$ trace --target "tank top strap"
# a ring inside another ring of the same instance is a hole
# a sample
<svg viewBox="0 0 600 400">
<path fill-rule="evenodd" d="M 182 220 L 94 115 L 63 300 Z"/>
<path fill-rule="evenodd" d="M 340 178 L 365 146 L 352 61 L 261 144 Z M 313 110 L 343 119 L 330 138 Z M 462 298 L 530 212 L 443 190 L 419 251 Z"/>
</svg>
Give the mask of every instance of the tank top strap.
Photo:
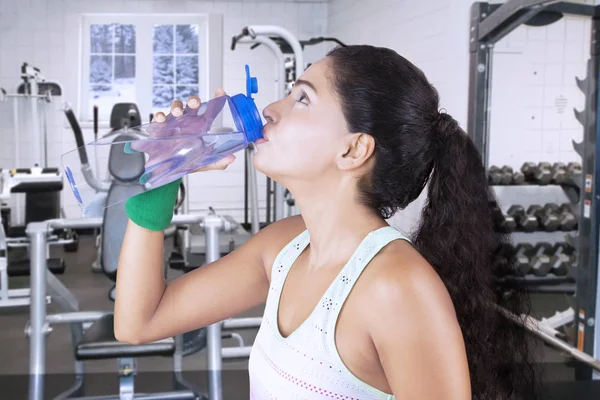
<svg viewBox="0 0 600 400">
<path fill-rule="evenodd" d="M 404 240 L 412 244 L 410 238 L 400 230 L 393 227 L 389 226 L 370 232 L 359 246 L 352 257 L 339 274 L 336 280 L 329 288 L 329 298 L 332 304 L 337 304 L 338 306 L 331 309 L 332 312 L 328 313 L 328 320 L 326 324 L 331 332 L 335 330 L 335 325 L 342 307 L 359 277 L 370 262 L 381 250 L 391 242 L 397 240 Z"/>
<path fill-rule="evenodd" d="M 271 275 L 270 292 L 278 292 L 281 290 L 287 276 L 289 270 L 300 255 L 310 243 L 310 237 L 307 229 L 298 235 L 287 244 L 278 254 L 273 263 L 271 271 Z"/>
</svg>

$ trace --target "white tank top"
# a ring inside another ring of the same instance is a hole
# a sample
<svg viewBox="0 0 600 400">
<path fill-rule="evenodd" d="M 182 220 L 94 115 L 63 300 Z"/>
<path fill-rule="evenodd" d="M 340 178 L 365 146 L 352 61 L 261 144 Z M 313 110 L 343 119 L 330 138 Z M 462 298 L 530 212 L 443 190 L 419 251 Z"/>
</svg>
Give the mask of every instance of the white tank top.
<svg viewBox="0 0 600 400">
<path fill-rule="evenodd" d="M 254 342 L 249 361 L 250 400 L 289 400 L 298 399 L 309 400 L 322 399 L 377 400 L 394 400 L 395 396 L 383 392 L 365 383 L 352 374 L 343 363 L 337 351 L 334 339 L 336 324 L 341 309 L 353 286 L 367 265 L 376 254 L 391 241 L 399 239 L 410 241 L 405 235 L 395 228 L 388 226 L 369 233 L 323 295 L 318 305 L 300 327 L 284 339 L 278 328 L 277 318 L 279 301 L 285 279 L 291 266 L 311 241 L 306 230 L 284 247 L 275 260 L 272 268 L 271 283 L 261 326 Z"/>
</svg>

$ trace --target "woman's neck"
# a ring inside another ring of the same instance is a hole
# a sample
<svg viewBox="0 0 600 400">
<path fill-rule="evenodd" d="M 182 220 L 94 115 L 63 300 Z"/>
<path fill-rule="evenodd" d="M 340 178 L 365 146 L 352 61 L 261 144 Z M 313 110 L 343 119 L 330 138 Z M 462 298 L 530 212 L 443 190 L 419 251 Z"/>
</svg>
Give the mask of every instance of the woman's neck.
<svg viewBox="0 0 600 400">
<path fill-rule="evenodd" d="M 358 203 L 356 194 L 348 190 L 340 190 L 336 192 L 315 190 L 311 190 L 294 196 L 310 236 L 310 257 L 309 264 L 311 268 L 318 268 L 324 266 L 345 263 L 352 255 L 358 246 L 369 233 L 382 227 L 388 226 L 387 222 L 375 211 L 370 209 L 364 205 Z"/>
</svg>

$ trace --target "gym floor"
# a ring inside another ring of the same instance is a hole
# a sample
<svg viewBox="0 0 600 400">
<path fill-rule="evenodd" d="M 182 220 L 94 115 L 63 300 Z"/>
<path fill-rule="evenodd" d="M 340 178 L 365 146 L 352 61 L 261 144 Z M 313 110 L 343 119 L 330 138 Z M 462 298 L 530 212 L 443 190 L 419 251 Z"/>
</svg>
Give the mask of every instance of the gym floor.
<svg viewBox="0 0 600 400">
<path fill-rule="evenodd" d="M 0 398 L 14 400 L 27 398 L 29 357 L 28 342 L 24 335 L 24 328 L 28 320 L 28 309 L 0 309 L 0 369 Z M 52 248 L 52 256 L 63 256 L 67 266 L 64 274 L 57 276 L 79 301 L 81 311 L 111 310 L 113 306 L 107 295 L 113 283 L 102 274 L 92 272 L 91 266 L 95 258 L 94 239 L 90 236 L 81 236 L 79 250 L 75 253 L 62 253 L 60 248 Z M 574 363 L 565 364 L 565 359 L 560 353 L 540 344 L 536 358 L 544 385 L 542 398 L 558 400 L 567 399 L 587 400 L 600 398 L 600 381 L 586 382 L 575 382 Z M 45 397 L 50 399 L 69 388 L 73 381 L 73 358 L 69 327 L 65 326 L 55 326 L 53 332 L 47 337 Z M 138 374 L 136 378 L 136 391 L 154 392 L 171 390 L 172 358 L 149 358 L 138 360 Z M 109 360 L 85 363 L 86 377 L 85 396 L 98 396 L 118 393 L 117 361 Z M 223 363 L 223 399 L 249 399 L 247 361 L 225 361 Z M 202 388 L 207 389 L 206 358 L 205 351 L 184 358 L 184 377 Z M 566 296 L 542 294 L 532 297 L 536 317 L 551 316 L 555 311 L 564 309 L 570 305 Z M 10 288 L 29 287 L 28 278 L 10 278 Z M 256 330 L 239 331 L 247 346 L 252 343 L 256 334 Z M 262 315 L 262 308 L 258 308 L 240 316 L 247 317 L 257 317 Z M 169 279 L 177 277 L 181 272 L 169 269 Z M 49 305 L 48 313 L 61 312 L 56 305 Z M 225 339 L 223 346 L 231 346 L 236 344 Z"/>
</svg>

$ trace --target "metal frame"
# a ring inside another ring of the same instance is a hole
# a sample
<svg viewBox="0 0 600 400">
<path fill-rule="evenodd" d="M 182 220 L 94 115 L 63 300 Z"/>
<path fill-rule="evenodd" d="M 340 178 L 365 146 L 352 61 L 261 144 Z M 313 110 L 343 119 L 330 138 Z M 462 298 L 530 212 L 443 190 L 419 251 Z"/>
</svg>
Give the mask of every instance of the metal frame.
<svg viewBox="0 0 600 400">
<path fill-rule="evenodd" d="M 78 301 L 73 295 L 46 267 L 45 249 L 48 235 L 54 229 L 82 229 L 97 228 L 102 225 L 102 218 L 84 218 L 69 220 L 56 220 L 30 223 L 27 228 L 27 234 L 31 242 L 31 297 L 30 320 L 25 330 L 30 339 L 29 344 L 29 400 L 41 400 L 45 398 L 44 391 L 46 342 L 44 337 L 52 331 L 51 325 L 70 323 L 73 344 L 79 343 L 85 327 L 106 313 L 80 311 Z M 250 354 L 251 346 L 222 348 L 222 330 L 228 330 L 259 327 L 263 318 L 233 318 L 207 326 L 208 377 L 208 391 L 210 400 L 223 400 L 222 379 L 222 359 L 248 358 Z M 213 262 L 220 258 L 219 246 L 221 233 L 234 231 L 239 225 L 231 217 L 212 214 L 204 217 L 196 215 L 182 215 L 174 215 L 171 225 L 179 226 L 190 225 L 198 225 L 205 231 L 207 255 L 207 262 Z M 181 335 L 175 338 L 176 352 L 174 359 L 174 373 L 178 384 L 186 388 L 191 387 L 182 377 Z M 76 382 L 66 393 L 76 394 L 82 385 L 84 376 L 83 363 L 75 361 Z M 177 392 L 155 394 L 134 398 L 157 399 L 178 399 L 192 392 L 185 390 Z M 45 301 L 47 291 L 65 313 L 48 315 Z M 85 399 L 103 399 L 118 398 L 117 397 L 90 397 Z"/>
<path fill-rule="evenodd" d="M 598 88 L 600 73 L 600 6 L 547 0 L 509 0 L 502 4 L 492 4 L 485 2 L 475 2 L 471 8 L 470 37 L 470 79 L 468 113 L 468 133 L 481 154 L 484 165 L 487 171 L 489 158 L 489 131 L 493 45 L 517 27 L 543 11 L 549 11 L 591 17 L 592 21 L 590 57 L 587 70 L 587 77 L 583 80 L 577 79 L 578 86 L 586 95 L 586 108 L 582 111 L 575 111 L 577 118 L 584 127 L 584 138 L 582 143 L 574 143 L 574 148 L 582 158 L 582 176 L 580 180 L 562 188 L 578 210 L 579 224 L 578 236 L 575 240 L 577 250 L 576 305 L 575 322 L 577 329 L 576 349 L 561 341 L 560 345 L 563 350 L 568 348 L 571 355 L 575 349 L 596 361 L 600 358 L 600 330 L 595 327 L 600 318 L 600 292 L 597 287 L 600 280 L 599 258 L 600 192 L 596 188 L 600 187 L 600 157 L 596 157 L 600 144 L 596 139 L 600 127 L 597 122 Z M 600 374 L 588 368 L 577 368 L 576 375 L 578 379 L 600 379 Z M 530 330 L 545 340 L 547 339 L 540 331 Z M 577 191 L 580 196 L 573 196 Z"/>
<path fill-rule="evenodd" d="M 284 98 L 287 94 L 289 80 L 286 78 L 288 74 L 286 62 L 286 57 L 280 47 L 271 37 L 278 38 L 282 40 L 289 45 L 293 53 L 292 67 L 293 71 L 294 81 L 304 72 L 304 56 L 301 42 L 288 30 L 280 26 L 268 25 L 250 25 L 244 27 L 240 34 L 233 36 L 231 49 L 234 50 L 237 42 L 241 43 L 262 44 L 268 47 L 273 53 L 277 60 L 278 81 L 277 82 L 277 92 L 278 99 Z M 298 214 L 298 210 L 293 201 L 291 194 L 285 195 L 285 188 L 276 182 L 274 185 L 274 221 L 294 215 Z M 269 208 L 270 193 L 268 191 L 267 196 L 267 203 Z"/>
<path fill-rule="evenodd" d="M 264 36 L 256 36 L 254 37 L 246 36 L 234 37 L 232 45 L 233 50 L 237 43 L 248 44 L 263 44 L 272 52 L 275 57 L 277 66 L 276 89 L 277 101 L 286 97 L 286 71 L 285 67 L 284 56 L 278 45 L 271 38 Z M 284 205 L 285 201 L 284 194 L 284 187 L 276 182 L 274 184 L 274 221 L 281 220 L 284 216 Z M 256 173 L 250 159 L 250 153 L 247 157 L 250 185 L 256 185 Z M 250 196 L 253 202 L 257 201 L 257 194 L 251 190 Z M 253 225 L 252 228 L 254 234 L 254 219 L 258 220 L 258 215 L 252 214 L 251 220 Z M 259 211 L 252 209 L 252 213 Z"/>
</svg>

